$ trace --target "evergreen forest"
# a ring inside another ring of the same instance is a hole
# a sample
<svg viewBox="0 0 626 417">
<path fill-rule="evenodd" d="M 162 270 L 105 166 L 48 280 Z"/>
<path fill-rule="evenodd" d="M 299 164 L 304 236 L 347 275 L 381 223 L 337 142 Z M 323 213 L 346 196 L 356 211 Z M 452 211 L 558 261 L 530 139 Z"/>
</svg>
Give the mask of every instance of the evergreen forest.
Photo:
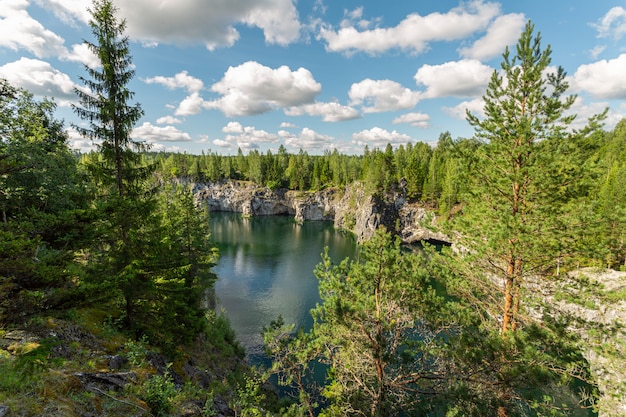
<svg viewBox="0 0 626 417">
<path fill-rule="evenodd" d="M 610 292 L 578 270 L 626 270 L 626 119 L 607 131 L 603 124 L 606 112 L 592 117 L 583 129 L 575 129 L 565 72 L 551 62 L 551 51 L 530 21 L 515 47 L 503 53 L 501 69 L 493 74 L 485 95 L 484 115 L 466 114 L 475 136 L 458 139 L 443 131 L 435 147 L 421 142 L 363 150 L 362 155 L 293 153 L 282 146 L 276 151 L 222 155 L 208 150 L 201 155 L 154 152 L 130 135 L 143 112 L 128 84 L 135 74 L 127 35 L 112 0 L 94 0 L 90 12 L 93 38 L 85 42 L 103 65 L 86 69 L 73 111 L 85 123 L 74 127 L 98 147 L 83 155 L 71 151 L 65 123 L 55 117 L 56 104 L 0 79 L 0 416 L 553 416 L 618 415 L 626 390 L 623 380 L 601 390 L 584 353 L 595 348 L 614 366 L 624 355 L 624 330 L 618 318 L 610 326 L 557 311 L 558 300 L 582 307 L 600 303 L 625 303 L 626 287 Z M 360 247 L 358 258 L 334 264 L 326 252 L 315 270 L 322 302 L 312 311 L 313 328 L 300 330 L 278 317 L 263 329 L 266 353 L 273 364 L 266 369 L 250 368 L 226 316 L 215 311 L 212 289 L 218 277 L 211 271 L 220 256 L 211 240 L 207 209 L 194 199 L 192 184 L 245 180 L 274 190 L 284 188 L 306 193 L 361 184 L 372 196 L 403 192 L 409 202 L 429 209 L 436 219 L 432 226 L 452 237 L 455 245 L 438 250 L 425 244 L 422 251 L 404 246 L 393 230 L 381 229 Z M 325 366 L 326 376 L 322 382 L 312 377 L 316 366 Z"/>
</svg>

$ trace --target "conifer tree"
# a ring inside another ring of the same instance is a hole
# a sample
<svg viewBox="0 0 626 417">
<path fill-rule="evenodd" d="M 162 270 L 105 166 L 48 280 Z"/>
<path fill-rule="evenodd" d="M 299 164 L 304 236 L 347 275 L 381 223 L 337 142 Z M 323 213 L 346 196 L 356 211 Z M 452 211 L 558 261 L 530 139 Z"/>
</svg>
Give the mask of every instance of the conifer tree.
<svg viewBox="0 0 626 417">
<path fill-rule="evenodd" d="M 523 410 L 541 407 L 558 415 L 558 406 L 553 403 L 548 389 L 545 403 L 527 396 L 536 388 L 562 383 L 569 377 L 586 378 L 584 363 L 563 323 L 546 315 L 539 327 L 527 308 L 533 306 L 535 312 L 546 311 L 545 305 L 540 298 L 533 300 L 531 286 L 542 285 L 541 278 L 552 273 L 563 250 L 575 237 L 577 217 L 577 198 L 586 194 L 585 168 L 586 146 L 589 136 L 598 129 L 602 114 L 591 118 L 588 127 L 578 132 L 569 127 L 576 116 L 567 113 L 574 102 L 575 96 L 564 96 L 568 87 L 563 68 L 551 69 L 551 48 L 542 49 L 540 33 L 534 34 L 534 26 L 529 22 L 521 35 L 513 54 L 507 49 L 503 55 L 502 72 L 494 71 L 485 96 L 484 119 L 468 112 L 468 121 L 476 130 L 477 146 L 468 147 L 465 154 L 469 184 L 462 213 L 451 224 L 458 237 L 459 250 L 455 255 L 455 267 L 461 280 L 447 286 L 484 312 L 483 327 L 494 331 L 466 351 L 477 353 L 476 346 L 482 345 L 481 351 L 492 351 L 494 367 L 482 376 L 485 388 L 492 385 L 496 414 L 500 417 L 527 413 Z"/>
<path fill-rule="evenodd" d="M 485 96 L 484 119 L 468 112 L 468 121 L 476 130 L 476 138 L 482 143 L 469 157 L 471 183 L 463 215 L 455 226 L 464 236 L 461 244 L 472 253 L 465 258 L 466 263 L 472 266 L 466 270 L 468 276 L 481 280 L 486 287 L 503 282 L 502 291 L 485 290 L 484 297 L 492 302 L 493 314 L 502 318 L 500 328 L 502 335 L 515 330 L 519 326 L 525 281 L 529 278 L 550 270 L 556 261 L 556 252 L 567 237 L 563 221 L 570 218 L 566 210 L 576 193 L 573 185 L 581 182 L 583 153 L 579 142 L 594 128 L 595 118 L 590 129 L 578 132 L 567 129 L 576 116 L 565 114 L 574 102 L 575 96 L 563 97 L 568 87 L 563 69 L 559 66 L 554 72 L 550 72 L 551 56 L 550 46 L 542 50 L 540 34 L 534 35 L 534 27 L 529 21 L 519 40 L 513 55 L 508 50 L 503 54 L 502 73 L 494 71 Z"/>
<path fill-rule="evenodd" d="M 74 106 L 74 110 L 80 118 L 88 122 L 88 127 L 74 126 L 80 134 L 95 141 L 102 154 L 104 163 L 104 178 L 112 177 L 115 181 L 118 196 L 124 196 L 131 192 L 130 188 L 137 178 L 137 170 L 133 169 L 140 160 L 140 156 L 135 151 L 144 150 L 144 145 L 131 139 L 131 131 L 143 114 L 140 104 L 129 104 L 135 94 L 127 88 L 135 73 L 133 69 L 128 37 L 124 35 L 126 25 L 125 20 L 119 20 L 116 16 L 117 9 L 111 0 L 94 0 L 91 12 L 92 18 L 89 23 L 96 42 L 85 41 L 86 45 L 99 60 L 101 66 L 95 69 L 85 65 L 85 69 L 90 78 L 80 77 L 86 89 L 75 88 L 81 106 Z"/>
<path fill-rule="evenodd" d="M 144 256 L 139 252 L 142 226 L 149 222 L 155 207 L 155 201 L 146 188 L 146 181 L 151 172 L 150 168 L 140 166 L 141 156 L 137 151 L 145 147 L 131 138 L 131 131 L 143 113 L 139 104 L 128 104 L 135 94 L 127 87 L 134 75 L 128 39 L 124 34 L 126 21 L 117 19 L 117 10 L 111 0 L 93 0 L 90 25 L 96 41 L 86 43 L 101 63 L 97 69 L 84 66 L 90 78 L 81 78 L 86 88 L 75 90 L 81 106 L 73 106 L 77 115 L 88 123 L 88 127 L 74 126 L 82 135 L 94 141 L 100 151 L 96 158 L 91 158 L 88 167 L 101 194 L 96 203 L 101 219 L 99 230 L 99 239 L 94 240 L 100 270 L 105 270 L 107 276 L 98 278 L 101 285 L 110 286 L 121 293 L 124 299 L 127 324 L 133 329 L 138 301 L 152 288 L 147 275 L 136 270 L 137 260 Z"/>
</svg>

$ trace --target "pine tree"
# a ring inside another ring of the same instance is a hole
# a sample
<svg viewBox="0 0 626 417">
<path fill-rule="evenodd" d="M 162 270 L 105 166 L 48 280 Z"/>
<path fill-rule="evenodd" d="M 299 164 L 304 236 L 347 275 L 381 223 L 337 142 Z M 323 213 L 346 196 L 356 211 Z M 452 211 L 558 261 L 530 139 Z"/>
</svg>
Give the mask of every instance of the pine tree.
<svg viewBox="0 0 626 417">
<path fill-rule="evenodd" d="M 462 213 L 451 224 L 453 230 L 459 232 L 455 268 L 461 279 L 449 287 L 484 312 L 483 326 L 497 331 L 502 342 L 488 342 L 481 350 L 493 350 L 493 369 L 484 375 L 484 387 L 493 386 L 497 413 L 500 417 L 523 413 L 524 407 L 544 406 L 555 414 L 558 408 L 550 402 L 543 404 L 528 397 L 534 386 L 563 383 L 570 376 L 585 378 L 582 358 L 572 350 L 565 324 L 549 316 L 544 317 L 540 327 L 530 316 L 528 307 L 546 306 L 539 297 L 532 301 L 531 285 L 542 285 L 540 279 L 553 272 L 563 250 L 574 238 L 573 232 L 581 227 L 567 227 L 578 222 L 577 204 L 579 196 L 585 196 L 587 191 L 585 159 L 589 137 L 598 129 L 602 115 L 592 118 L 587 128 L 577 132 L 569 128 L 576 115 L 566 115 L 574 102 L 575 96 L 564 96 L 568 87 L 562 67 L 551 72 L 551 47 L 542 48 L 540 34 L 534 35 L 534 27 L 529 21 L 512 55 L 508 49 L 503 53 L 502 72 L 494 71 L 485 96 L 484 119 L 468 113 L 468 121 L 476 130 L 475 136 L 479 143 L 466 149 L 469 184 Z"/>
<path fill-rule="evenodd" d="M 503 75 L 494 70 L 484 101 L 486 118 L 482 119 L 468 112 L 468 120 L 476 130 L 476 137 L 482 143 L 469 157 L 471 182 L 463 215 L 455 225 L 464 237 L 461 245 L 469 249 L 472 255 L 465 258 L 480 263 L 480 268 L 471 268 L 466 271 L 489 285 L 503 281 L 503 291 L 495 293 L 488 290 L 486 296 L 500 306 L 493 314 L 502 317 L 501 330 L 502 335 L 517 328 L 521 318 L 521 304 L 526 280 L 553 267 L 557 257 L 556 251 L 566 237 L 561 222 L 568 217 L 565 211 L 574 197 L 580 193 L 574 187 L 581 182 L 582 152 L 579 146 L 583 136 L 590 132 L 569 132 L 568 127 L 576 116 L 565 114 L 574 102 L 575 96 L 563 97 L 568 87 L 563 69 L 559 67 L 550 74 L 551 48 L 542 49 L 540 35 L 533 36 L 534 26 L 529 22 L 520 38 L 513 57 L 507 48 L 503 56 L 502 69 Z"/>
</svg>

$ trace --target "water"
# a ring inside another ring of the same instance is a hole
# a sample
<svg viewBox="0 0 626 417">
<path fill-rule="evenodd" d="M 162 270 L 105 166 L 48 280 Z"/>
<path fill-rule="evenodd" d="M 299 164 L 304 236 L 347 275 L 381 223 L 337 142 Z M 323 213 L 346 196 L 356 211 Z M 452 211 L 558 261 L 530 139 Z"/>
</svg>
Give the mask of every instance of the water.
<svg viewBox="0 0 626 417">
<path fill-rule="evenodd" d="M 239 213 L 211 213 L 212 240 L 220 250 L 220 260 L 213 270 L 219 278 L 215 286 L 219 309 L 223 307 L 240 342 L 245 348 L 250 362 L 254 364 L 263 362 L 261 329 L 282 314 L 286 324 L 294 323 L 307 329 L 312 325 L 310 310 L 320 301 L 317 280 L 313 273 L 315 266 L 320 262 L 324 247 L 328 246 L 331 257 L 335 263 L 354 254 L 356 247 L 353 237 L 335 230 L 331 222 L 306 222 L 301 225 L 295 224 L 292 217 L 282 216 L 243 218 Z"/>
</svg>

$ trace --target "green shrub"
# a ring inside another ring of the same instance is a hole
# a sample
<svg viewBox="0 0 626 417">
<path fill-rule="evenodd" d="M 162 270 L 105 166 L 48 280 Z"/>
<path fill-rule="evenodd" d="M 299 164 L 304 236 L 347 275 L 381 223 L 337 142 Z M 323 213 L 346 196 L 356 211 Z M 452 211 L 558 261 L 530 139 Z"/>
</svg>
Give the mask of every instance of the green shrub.
<svg viewBox="0 0 626 417">
<path fill-rule="evenodd" d="M 176 387 L 169 373 L 165 373 L 164 375 L 156 375 L 148 379 L 143 383 L 141 396 L 146 403 L 147 403 L 155 417 L 164 417 L 169 416 L 172 409 L 173 400 L 176 394 Z"/>
</svg>

